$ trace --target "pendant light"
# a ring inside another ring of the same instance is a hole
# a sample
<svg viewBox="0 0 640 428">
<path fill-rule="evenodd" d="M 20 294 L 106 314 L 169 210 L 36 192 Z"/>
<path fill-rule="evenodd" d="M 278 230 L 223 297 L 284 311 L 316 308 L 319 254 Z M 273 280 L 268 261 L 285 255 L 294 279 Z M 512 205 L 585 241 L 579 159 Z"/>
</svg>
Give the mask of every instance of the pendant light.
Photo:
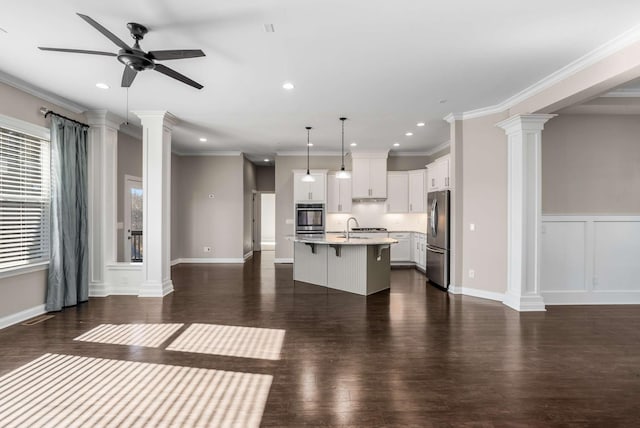
<svg viewBox="0 0 640 428">
<path fill-rule="evenodd" d="M 310 130 L 313 128 L 308 126 L 306 127 L 307 133 L 307 169 L 306 174 L 302 177 L 302 181 L 305 182 L 315 182 L 315 178 L 310 174 L 309 165 L 309 161 L 310 139 Z"/>
<path fill-rule="evenodd" d="M 342 122 L 342 152 L 341 150 L 342 156 L 342 162 L 340 171 L 336 174 L 336 178 L 341 179 L 347 179 L 351 178 L 351 176 L 350 172 L 345 170 L 344 161 L 344 124 L 347 119 L 348 118 L 342 117 L 338 119 Z"/>
</svg>

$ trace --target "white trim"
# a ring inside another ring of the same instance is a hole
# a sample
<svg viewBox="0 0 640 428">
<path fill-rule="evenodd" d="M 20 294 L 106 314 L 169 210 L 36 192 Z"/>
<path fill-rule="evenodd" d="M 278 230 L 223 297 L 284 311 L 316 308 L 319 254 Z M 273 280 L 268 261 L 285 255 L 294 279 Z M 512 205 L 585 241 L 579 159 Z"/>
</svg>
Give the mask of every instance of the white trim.
<svg viewBox="0 0 640 428">
<path fill-rule="evenodd" d="M 406 151 L 398 152 L 394 151 L 390 151 L 389 153 L 389 157 L 405 157 L 424 156 L 428 156 L 431 154 L 430 151 L 410 152 Z"/>
<path fill-rule="evenodd" d="M 477 109 L 455 114 L 455 116 L 464 120 L 481 117 L 503 112 L 539 93 L 582 71 L 609 56 L 627 47 L 632 44 L 640 41 L 640 25 L 638 25 L 594 49 L 581 57 L 558 70 L 552 73 L 530 86 L 497 104 Z"/>
<path fill-rule="evenodd" d="M 443 120 L 451 124 L 452 123 L 456 121 L 462 120 L 464 119 L 463 114 L 459 113 L 450 113 L 444 117 Z"/>
<path fill-rule="evenodd" d="M 40 305 L 36 306 L 16 313 L 0 318 L 0 330 L 10 326 L 24 321 L 37 316 L 47 313 L 45 307 L 45 303 Z"/>
<path fill-rule="evenodd" d="M 311 157 L 318 156 L 336 156 L 341 157 L 343 154 L 339 151 L 314 151 L 309 154 Z M 276 156 L 300 156 L 307 157 L 307 151 L 299 151 L 282 151 L 276 152 Z M 349 155 L 345 151 L 345 156 Z"/>
<path fill-rule="evenodd" d="M 170 262 L 170 266 L 174 266 L 179 264 L 181 263 L 181 259 L 179 258 L 177 259 L 171 260 Z"/>
<path fill-rule="evenodd" d="M 292 264 L 294 261 L 294 259 L 292 258 L 275 258 L 274 260 L 274 264 Z"/>
<path fill-rule="evenodd" d="M 172 153 L 181 156 L 239 156 L 244 154 L 240 151 L 215 151 L 187 152 L 172 150 Z"/>
<path fill-rule="evenodd" d="M 253 257 L 253 250 L 250 251 L 245 254 L 244 254 L 243 258 L 243 262 L 252 257 Z"/>
<path fill-rule="evenodd" d="M 44 127 L 28 122 L 8 116 L 0 114 L 0 126 L 9 129 L 33 136 L 50 142 L 50 128 Z"/>
<path fill-rule="evenodd" d="M 546 305 L 607 305 L 611 304 L 620 305 L 625 305 L 630 304 L 635 305 L 640 304 L 640 290 L 636 291 L 629 290 L 625 291 L 596 291 L 579 290 L 575 291 L 546 291 L 542 293 Z"/>
<path fill-rule="evenodd" d="M 29 274 L 38 271 L 47 270 L 50 262 L 48 260 L 45 261 L 34 263 L 27 265 L 19 266 L 10 268 L 0 271 L 0 279 L 8 278 L 10 277 Z"/>
<path fill-rule="evenodd" d="M 431 156 L 432 155 L 436 153 L 449 147 L 450 145 L 450 140 L 447 141 L 427 151 L 427 155 Z"/>
<path fill-rule="evenodd" d="M 389 150 L 383 150 L 381 151 L 351 151 L 351 155 L 353 159 L 363 158 L 366 159 L 387 159 L 389 156 Z"/>
<path fill-rule="evenodd" d="M 640 98 L 640 89 L 620 89 L 609 92 L 600 96 L 602 98 Z"/>
<path fill-rule="evenodd" d="M 456 286 L 451 284 L 449 288 L 448 292 L 455 295 L 460 295 L 479 298 L 500 302 L 504 300 L 506 294 L 502 293 L 460 286 Z"/>
<path fill-rule="evenodd" d="M 640 222 L 640 215 L 612 215 L 600 214 L 596 215 L 582 214 L 575 214 L 557 215 L 542 215 L 542 222 L 585 222 L 589 221 L 600 222 Z"/>
<path fill-rule="evenodd" d="M 143 268 L 143 263 L 137 263 L 117 262 L 119 263 L 107 264 L 106 267 L 108 270 L 117 271 L 141 271 Z"/>
<path fill-rule="evenodd" d="M 43 100 L 54 104 L 77 114 L 83 113 L 87 108 L 81 105 L 53 93 L 35 86 L 23 80 L 4 72 L 0 71 L 0 83 L 3 83 Z"/>
<path fill-rule="evenodd" d="M 178 262 L 175 264 L 233 264 L 237 263 L 240 264 L 244 263 L 244 258 L 179 258 L 171 262 Z"/>
</svg>

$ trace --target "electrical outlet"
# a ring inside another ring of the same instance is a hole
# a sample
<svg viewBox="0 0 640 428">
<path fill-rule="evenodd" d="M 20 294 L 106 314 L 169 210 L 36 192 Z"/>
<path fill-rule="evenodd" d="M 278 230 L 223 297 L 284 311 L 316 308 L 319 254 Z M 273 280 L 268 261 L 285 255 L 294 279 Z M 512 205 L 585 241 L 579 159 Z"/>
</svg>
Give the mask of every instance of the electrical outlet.
<svg viewBox="0 0 640 428">
<path fill-rule="evenodd" d="M 471 269 L 469 269 L 468 274 L 469 278 L 473 279 L 474 277 L 475 279 L 475 270 Z"/>
<path fill-rule="evenodd" d="M 205 246 L 203 249 L 204 252 L 207 253 L 211 252 L 212 250 L 212 248 L 211 247 Z"/>
</svg>

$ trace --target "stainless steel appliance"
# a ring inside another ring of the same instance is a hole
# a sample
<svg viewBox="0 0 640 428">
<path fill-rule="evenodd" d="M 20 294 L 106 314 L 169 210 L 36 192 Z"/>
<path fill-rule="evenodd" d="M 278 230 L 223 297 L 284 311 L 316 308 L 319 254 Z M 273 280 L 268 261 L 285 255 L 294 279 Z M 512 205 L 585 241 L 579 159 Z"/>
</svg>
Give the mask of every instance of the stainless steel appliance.
<svg viewBox="0 0 640 428">
<path fill-rule="evenodd" d="M 448 289 L 449 285 L 450 245 L 450 228 L 449 224 L 450 220 L 449 213 L 450 192 L 447 190 L 428 193 L 428 222 L 426 254 L 427 254 L 426 267 L 426 274 L 429 282 L 444 289 Z"/>
<path fill-rule="evenodd" d="M 318 203 L 313 204 L 296 204 L 295 214 L 296 216 L 296 234 L 323 234 L 325 231 L 325 209 L 324 204 Z"/>
</svg>

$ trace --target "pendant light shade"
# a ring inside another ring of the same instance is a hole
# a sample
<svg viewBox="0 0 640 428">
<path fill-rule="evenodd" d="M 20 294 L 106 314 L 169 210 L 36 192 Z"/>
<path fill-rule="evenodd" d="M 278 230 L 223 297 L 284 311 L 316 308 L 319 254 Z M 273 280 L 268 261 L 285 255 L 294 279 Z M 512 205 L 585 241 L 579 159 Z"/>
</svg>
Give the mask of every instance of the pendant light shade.
<svg viewBox="0 0 640 428">
<path fill-rule="evenodd" d="M 344 161 L 344 122 L 348 119 L 344 117 L 341 117 L 340 120 L 342 123 L 342 148 L 341 152 L 342 154 L 342 160 L 341 167 L 340 171 L 336 174 L 336 178 L 341 179 L 347 179 L 351 178 L 351 176 L 350 172 L 345 170 Z"/>
<path fill-rule="evenodd" d="M 307 169 L 306 174 L 302 177 L 302 181 L 305 182 L 315 182 L 315 178 L 310 174 L 309 163 L 310 138 L 310 130 L 313 128 L 308 126 L 306 127 L 307 133 Z"/>
</svg>

